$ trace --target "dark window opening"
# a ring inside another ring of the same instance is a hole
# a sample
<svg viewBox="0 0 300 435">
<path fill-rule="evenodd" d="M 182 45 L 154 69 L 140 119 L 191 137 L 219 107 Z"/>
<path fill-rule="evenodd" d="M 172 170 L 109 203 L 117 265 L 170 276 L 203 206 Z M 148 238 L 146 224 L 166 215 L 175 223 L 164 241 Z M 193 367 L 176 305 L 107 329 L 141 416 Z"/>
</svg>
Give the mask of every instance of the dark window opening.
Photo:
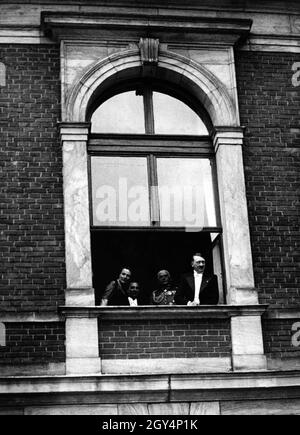
<svg viewBox="0 0 300 435">
<path fill-rule="evenodd" d="M 139 282 L 142 290 L 143 302 L 147 306 L 150 302 L 151 292 L 157 288 L 156 274 L 160 270 L 165 269 L 169 271 L 175 284 L 179 282 L 181 274 L 191 272 L 191 254 L 200 251 L 206 259 L 207 273 L 218 273 L 214 265 L 214 258 L 212 236 L 209 232 L 197 233 L 191 233 L 164 231 L 142 231 L 138 232 L 133 230 L 123 231 L 116 230 L 112 231 L 92 230 L 91 235 L 92 251 L 93 282 L 96 298 L 96 304 L 100 304 L 103 292 L 108 283 L 117 278 L 121 268 L 126 267 L 130 268 L 132 272 L 132 280 Z M 223 290 L 219 285 L 220 301 L 223 297 Z"/>
</svg>

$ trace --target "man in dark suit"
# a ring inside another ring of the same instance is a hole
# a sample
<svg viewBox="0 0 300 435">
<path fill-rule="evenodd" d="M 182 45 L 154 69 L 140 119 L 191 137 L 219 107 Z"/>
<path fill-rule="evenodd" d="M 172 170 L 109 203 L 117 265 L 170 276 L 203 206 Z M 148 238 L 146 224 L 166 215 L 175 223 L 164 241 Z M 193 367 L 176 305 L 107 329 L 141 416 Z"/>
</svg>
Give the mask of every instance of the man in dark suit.
<svg viewBox="0 0 300 435">
<path fill-rule="evenodd" d="M 133 307 L 137 306 L 142 305 L 141 298 L 141 291 L 140 286 L 138 282 L 132 282 L 129 284 L 128 293 L 128 301 L 130 306 Z"/>
<path fill-rule="evenodd" d="M 195 253 L 193 257 L 191 264 L 193 271 L 182 276 L 179 288 L 175 296 L 175 300 L 176 304 L 181 305 L 195 306 L 200 305 L 214 305 L 218 303 L 219 297 L 217 275 L 210 275 L 205 272 L 206 261 L 200 253 Z"/>
</svg>

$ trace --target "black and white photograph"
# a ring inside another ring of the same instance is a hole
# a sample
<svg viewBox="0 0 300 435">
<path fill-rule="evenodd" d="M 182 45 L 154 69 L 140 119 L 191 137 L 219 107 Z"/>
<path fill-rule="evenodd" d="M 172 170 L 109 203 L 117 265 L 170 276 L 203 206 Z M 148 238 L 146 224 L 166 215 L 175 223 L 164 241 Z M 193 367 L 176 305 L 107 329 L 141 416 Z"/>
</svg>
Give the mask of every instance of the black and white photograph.
<svg viewBox="0 0 300 435">
<path fill-rule="evenodd" d="M 83 427 L 85 433 L 181 431 L 195 433 L 204 430 L 204 416 L 300 415 L 300 61 L 300 0 L 0 0 L 0 416 L 93 416 L 93 428 Z"/>
</svg>

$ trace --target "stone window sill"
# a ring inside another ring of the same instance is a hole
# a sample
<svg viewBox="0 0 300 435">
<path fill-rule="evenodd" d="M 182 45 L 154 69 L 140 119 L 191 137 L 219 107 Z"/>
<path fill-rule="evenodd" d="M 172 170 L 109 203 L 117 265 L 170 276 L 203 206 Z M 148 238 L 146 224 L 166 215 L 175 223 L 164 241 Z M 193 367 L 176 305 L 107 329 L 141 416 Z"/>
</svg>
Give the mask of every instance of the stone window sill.
<svg viewBox="0 0 300 435">
<path fill-rule="evenodd" d="M 61 306 L 59 310 L 62 316 L 66 318 L 99 318 L 102 320 L 147 320 L 188 319 L 227 319 L 232 317 L 247 316 L 262 316 L 267 309 L 267 305 L 218 305 L 216 306 L 200 306 L 196 307 L 178 306 L 148 306 L 130 307 L 110 306 L 106 307 L 94 306 L 83 307 L 67 306 Z"/>
</svg>

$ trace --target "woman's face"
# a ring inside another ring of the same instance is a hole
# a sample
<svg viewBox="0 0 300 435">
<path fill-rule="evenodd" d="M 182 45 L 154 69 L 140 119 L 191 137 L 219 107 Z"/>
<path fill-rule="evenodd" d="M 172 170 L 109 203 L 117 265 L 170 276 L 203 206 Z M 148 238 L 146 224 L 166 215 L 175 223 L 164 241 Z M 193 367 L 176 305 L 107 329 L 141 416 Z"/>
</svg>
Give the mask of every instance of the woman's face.
<svg viewBox="0 0 300 435">
<path fill-rule="evenodd" d="M 120 274 L 119 276 L 119 280 L 122 284 L 126 284 L 130 281 L 131 275 L 131 274 L 130 270 L 126 269 L 123 269 Z"/>
</svg>

